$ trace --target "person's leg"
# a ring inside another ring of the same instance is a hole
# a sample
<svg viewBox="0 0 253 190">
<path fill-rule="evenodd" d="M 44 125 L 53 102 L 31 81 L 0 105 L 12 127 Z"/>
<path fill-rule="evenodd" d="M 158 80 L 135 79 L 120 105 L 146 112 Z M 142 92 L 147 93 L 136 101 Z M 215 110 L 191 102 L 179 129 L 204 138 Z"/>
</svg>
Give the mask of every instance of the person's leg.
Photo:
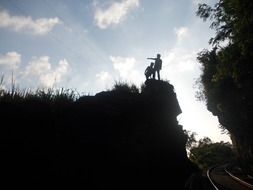
<svg viewBox="0 0 253 190">
<path fill-rule="evenodd" d="M 159 81 L 160 79 L 160 70 L 157 70 L 158 78 Z"/>
<path fill-rule="evenodd" d="M 153 74 L 153 79 L 155 79 L 156 73 L 156 71 L 154 71 Z"/>
</svg>

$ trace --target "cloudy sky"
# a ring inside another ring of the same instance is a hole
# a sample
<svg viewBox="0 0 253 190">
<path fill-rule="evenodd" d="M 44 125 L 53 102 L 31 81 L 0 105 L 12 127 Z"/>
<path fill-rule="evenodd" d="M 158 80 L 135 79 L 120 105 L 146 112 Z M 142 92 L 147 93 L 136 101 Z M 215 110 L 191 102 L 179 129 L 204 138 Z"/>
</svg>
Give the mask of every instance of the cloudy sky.
<svg viewBox="0 0 253 190">
<path fill-rule="evenodd" d="M 45 0 L 41 1 L 37 0 L 0 0 L 0 75 L 5 78 L 1 88 L 10 88 L 11 80 L 15 79 L 15 85 L 22 89 L 33 89 L 49 87 L 63 88 L 77 90 L 80 94 L 93 95 L 100 91 L 110 89 L 116 81 L 123 81 L 135 84 L 139 86 L 145 81 L 144 70 L 151 63 L 146 57 L 155 57 L 159 52 L 163 61 L 163 68 L 161 72 L 161 78 L 169 81 L 174 87 L 183 113 L 178 116 L 178 120 L 184 129 L 196 132 L 199 138 L 206 136 L 210 137 L 213 141 L 229 141 L 229 137 L 221 134 L 216 117 L 206 110 L 205 103 L 197 101 L 195 97 L 196 89 L 193 85 L 200 74 L 200 66 L 196 60 L 197 53 L 205 48 L 210 48 L 207 41 L 214 35 L 214 31 L 210 30 L 208 22 L 204 23 L 200 18 L 196 17 L 197 4 L 203 2 L 213 5 L 218 0 L 74 0 Z"/>
</svg>

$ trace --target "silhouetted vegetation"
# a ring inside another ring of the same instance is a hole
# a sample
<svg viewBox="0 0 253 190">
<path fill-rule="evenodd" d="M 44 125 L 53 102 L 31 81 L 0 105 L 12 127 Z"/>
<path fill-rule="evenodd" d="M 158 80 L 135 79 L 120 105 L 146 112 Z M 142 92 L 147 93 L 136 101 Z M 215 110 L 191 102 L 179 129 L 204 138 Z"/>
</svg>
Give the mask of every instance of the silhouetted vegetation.
<svg viewBox="0 0 253 190">
<path fill-rule="evenodd" d="M 78 98 L 78 94 L 74 90 L 66 89 L 60 88 L 62 89 L 55 89 L 51 88 L 45 89 L 39 89 L 34 92 L 35 91 L 27 90 L 20 90 L 15 88 L 10 91 L 11 90 L 2 90 L 0 94 L 0 101 L 9 101 L 13 102 L 17 101 L 32 101 L 32 100 L 36 101 L 51 102 L 51 103 L 58 102 L 73 102 Z"/>
<path fill-rule="evenodd" d="M 184 132 L 187 136 L 186 149 L 186 150 L 190 151 L 191 148 L 195 146 L 197 142 L 196 137 L 197 133 L 189 131 L 190 130 L 184 130 Z"/>
<path fill-rule="evenodd" d="M 117 93 L 129 93 L 138 94 L 139 92 L 139 90 L 137 86 L 133 84 L 128 84 L 127 82 L 117 81 L 116 81 L 112 89 L 110 90 Z"/>
<path fill-rule="evenodd" d="M 158 189 L 168 187 L 172 185 L 177 185 L 177 189 L 183 189 L 184 183 L 191 173 L 196 171 L 196 167 L 187 157 L 185 147 L 187 138 L 183 131 L 182 126 L 178 125 L 176 117 L 181 111 L 172 85 L 164 81 L 147 80 L 140 93 L 136 86 L 123 83 L 118 83 L 110 90 L 98 93 L 94 96 L 85 96 L 77 97 L 73 91 L 64 90 L 54 91 L 38 91 L 34 94 L 15 92 L 3 92 L 0 98 L 0 113 L 2 125 L 0 129 L 1 151 L 1 160 L 3 164 L 1 171 L 2 180 L 16 181 L 21 180 L 26 183 L 33 182 L 42 182 L 42 183 L 72 180 L 88 189 Z"/>
<path fill-rule="evenodd" d="M 213 45 L 213 50 L 204 50 L 198 54 L 198 59 L 202 66 L 202 73 L 199 80 L 199 97 L 206 100 L 207 107 L 213 114 L 218 116 L 220 124 L 229 131 L 232 137 L 233 144 L 235 145 L 244 170 L 249 173 L 253 173 L 253 135 L 252 121 L 253 107 L 253 66 L 252 62 L 253 58 L 253 0 L 220 0 L 214 7 L 204 4 L 199 5 L 197 13 L 203 20 L 209 19 L 213 22 L 210 27 L 216 31 L 216 35 L 208 42 Z"/>
<path fill-rule="evenodd" d="M 207 137 L 204 138 L 199 140 L 196 146 L 191 147 L 189 156 L 190 160 L 197 164 L 200 169 L 205 170 L 215 165 L 228 163 L 234 163 L 236 160 L 236 156 L 231 144 L 222 142 L 223 141 L 214 143 Z"/>
<path fill-rule="evenodd" d="M 234 163 L 237 161 L 236 157 L 236 153 L 231 143 L 220 141 L 222 142 L 212 142 L 210 138 L 206 137 L 203 138 L 197 141 L 196 138 L 197 133 L 185 130 L 184 131 L 188 138 L 187 139 L 186 148 L 188 152 L 188 156 L 191 161 L 197 165 L 200 169 L 205 170 L 215 165 L 222 164 L 230 162 L 230 163 Z"/>
</svg>

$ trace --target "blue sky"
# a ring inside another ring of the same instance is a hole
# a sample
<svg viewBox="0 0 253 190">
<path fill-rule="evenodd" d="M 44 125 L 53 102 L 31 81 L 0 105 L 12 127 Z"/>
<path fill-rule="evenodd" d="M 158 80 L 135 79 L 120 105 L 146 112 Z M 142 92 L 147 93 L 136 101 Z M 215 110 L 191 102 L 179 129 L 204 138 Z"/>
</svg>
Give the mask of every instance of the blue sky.
<svg viewBox="0 0 253 190">
<path fill-rule="evenodd" d="M 218 125 L 217 118 L 207 111 L 204 102 L 197 101 L 195 97 L 196 88 L 194 88 L 195 80 L 200 76 L 200 66 L 196 60 L 197 53 L 205 48 L 209 48 L 208 41 L 215 33 L 209 29 L 209 22 L 205 23 L 196 16 L 197 4 L 202 3 L 215 4 L 215 0 L 129 0 L 45 0 L 41 1 L 25 0 L 0 0 L 0 74 L 5 77 L 1 88 L 10 88 L 12 75 L 15 80 L 15 85 L 22 89 L 34 89 L 51 87 L 73 89 L 82 94 L 94 94 L 100 91 L 110 89 L 116 81 L 124 81 L 133 83 L 139 86 L 145 81 L 144 70 L 151 62 L 146 57 L 155 57 L 159 52 L 163 61 L 163 68 L 161 72 L 161 78 L 169 81 L 174 87 L 183 113 L 178 116 L 179 123 L 183 125 L 184 129 L 196 132 L 199 138 L 206 136 L 210 137 L 213 141 L 230 141 L 228 136 L 222 135 Z"/>
</svg>

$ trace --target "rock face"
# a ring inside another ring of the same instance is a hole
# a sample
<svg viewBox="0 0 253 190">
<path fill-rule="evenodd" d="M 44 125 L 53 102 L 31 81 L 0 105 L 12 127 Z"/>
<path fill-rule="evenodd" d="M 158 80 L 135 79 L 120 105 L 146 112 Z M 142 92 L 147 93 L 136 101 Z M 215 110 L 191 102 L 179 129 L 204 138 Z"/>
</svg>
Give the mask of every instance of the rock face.
<svg viewBox="0 0 253 190">
<path fill-rule="evenodd" d="M 99 93 L 94 96 L 84 96 L 74 102 L 70 103 L 52 105 L 42 102 L 27 102 L 21 105 L 1 103 L 5 111 L 1 111 L 2 120 L 9 121 L 9 126 L 2 129 L 1 133 L 2 149 L 5 153 L 4 157 L 6 164 L 2 171 L 7 177 L 18 178 L 22 177 L 34 180 L 68 180 L 72 179 L 90 189 L 170 189 L 172 185 L 176 185 L 177 189 L 183 189 L 185 181 L 195 169 L 194 165 L 187 158 L 185 147 L 187 138 L 176 118 L 181 112 L 173 86 L 163 81 L 147 80 L 141 94 L 114 90 Z"/>
</svg>

